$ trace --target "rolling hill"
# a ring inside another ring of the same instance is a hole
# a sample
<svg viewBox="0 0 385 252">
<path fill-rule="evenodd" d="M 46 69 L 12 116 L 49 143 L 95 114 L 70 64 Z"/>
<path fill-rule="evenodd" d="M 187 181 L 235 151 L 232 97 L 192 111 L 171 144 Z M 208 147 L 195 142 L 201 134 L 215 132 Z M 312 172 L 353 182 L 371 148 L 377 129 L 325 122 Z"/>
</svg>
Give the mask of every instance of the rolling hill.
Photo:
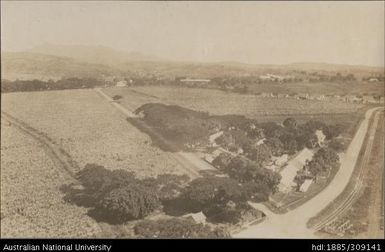
<svg viewBox="0 0 385 252">
<path fill-rule="evenodd" d="M 115 50 L 111 48 L 103 46 L 93 46 L 71 45 L 62 45 L 45 44 L 33 48 L 27 51 L 30 52 L 57 56 L 62 57 L 67 57 L 86 62 L 94 64 L 100 64 L 116 66 L 126 62 L 139 61 L 165 61 L 158 57 L 150 55 L 143 54 L 138 52 L 127 52 Z"/>
<path fill-rule="evenodd" d="M 15 79 L 57 79 L 63 77 L 98 77 L 104 75 L 113 75 L 121 73 L 121 71 L 105 65 L 86 63 L 88 62 L 83 62 L 70 58 L 36 53 L 24 52 L 14 52 L 10 53 L 2 53 L 1 62 L 2 67 L 1 69 L 2 79 L 14 80 Z"/>
<path fill-rule="evenodd" d="M 268 73 L 279 74 L 290 74 L 302 72 L 315 72 L 334 75 L 338 72 L 345 75 L 352 73 L 358 78 L 369 75 L 383 75 L 384 68 L 378 67 L 343 65 L 305 62 L 282 65 L 257 65 L 234 62 L 213 62 L 209 63 L 182 61 L 172 61 L 153 56 L 135 52 L 125 52 L 102 46 L 70 46 L 45 44 L 23 52 L 14 52 L 2 53 L 2 78 L 11 80 L 16 78 L 23 79 L 29 79 L 34 78 L 41 79 L 67 77 L 99 77 L 103 75 L 127 76 L 131 74 L 135 74 L 141 76 L 160 76 L 168 78 L 183 77 L 183 76 L 203 78 L 248 76 L 252 75 L 257 76 Z"/>
</svg>

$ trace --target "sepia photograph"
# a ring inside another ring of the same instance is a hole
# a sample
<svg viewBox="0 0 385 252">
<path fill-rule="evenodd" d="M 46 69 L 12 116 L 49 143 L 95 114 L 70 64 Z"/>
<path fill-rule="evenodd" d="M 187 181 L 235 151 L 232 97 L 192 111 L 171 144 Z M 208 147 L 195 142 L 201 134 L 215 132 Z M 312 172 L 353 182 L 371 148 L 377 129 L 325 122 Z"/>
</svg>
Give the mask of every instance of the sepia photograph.
<svg viewBox="0 0 385 252">
<path fill-rule="evenodd" d="M 384 239 L 384 136 L 385 38 L 384 1 L 78 1 L 1 1 L 1 238 L 183 239 Z M 76 251 L 92 249 L 91 245 L 78 244 L 65 247 L 13 247 L 6 244 L 3 250 L 24 250 Z M 111 251 L 107 245 L 98 244 L 93 251 Z"/>
</svg>

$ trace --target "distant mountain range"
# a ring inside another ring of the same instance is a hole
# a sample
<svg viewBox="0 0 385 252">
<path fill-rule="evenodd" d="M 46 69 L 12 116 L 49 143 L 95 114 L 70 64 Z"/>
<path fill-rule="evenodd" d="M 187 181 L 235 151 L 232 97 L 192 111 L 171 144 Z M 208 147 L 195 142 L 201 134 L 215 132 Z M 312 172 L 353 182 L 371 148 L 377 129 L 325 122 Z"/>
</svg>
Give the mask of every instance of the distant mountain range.
<svg viewBox="0 0 385 252">
<path fill-rule="evenodd" d="M 138 52 L 128 52 L 118 51 L 108 47 L 100 46 L 69 46 L 45 44 L 23 52 L 3 52 L 1 56 L 2 72 L 2 78 L 5 79 L 45 78 L 50 77 L 54 78 L 67 77 L 98 77 L 108 75 L 129 75 L 133 73 L 143 75 L 154 75 L 166 77 L 182 76 L 211 78 L 221 76 L 235 76 L 256 75 L 268 73 L 281 73 L 286 74 L 296 71 L 307 71 L 330 72 L 353 73 L 357 75 L 363 75 L 373 73 L 383 74 L 384 68 L 379 67 L 340 65 L 323 63 L 296 63 L 284 65 L 257 65 L 234 62 L 214 62 L 210 63 L 194 62 L 185 62 L 173 61 L 150 55 L 143 54 Z"/>
<path fill-rule="evenodd" d="M 90 63 L 96 64 L 117 65 L 128 62 L 137 61 L 165 61 L 158 57 L 150 55 L 143 54 L 138 52 L 132 52 L 128 53 L 123 51 L 118 51 L 108 47 L 102 46 L 93 46 L 71 45 L 70 46 L 60 45 L 45 44 L 28 50 L 29 52 L 36 53 L 51 55 L 62 57 L 69 57 L 78 60 Z"/>
</svg>

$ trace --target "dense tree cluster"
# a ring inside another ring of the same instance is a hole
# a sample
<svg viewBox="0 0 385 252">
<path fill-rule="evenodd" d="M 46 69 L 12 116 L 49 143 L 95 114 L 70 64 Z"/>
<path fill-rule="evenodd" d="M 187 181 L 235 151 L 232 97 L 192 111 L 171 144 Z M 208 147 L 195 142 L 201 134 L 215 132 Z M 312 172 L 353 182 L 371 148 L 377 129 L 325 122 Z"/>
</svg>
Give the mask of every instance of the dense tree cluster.
<svg viewBox="0 0 385 252">
<path fill-rule="evenodd" d="M 52 90 L 76 89 L 87 88 L 92 88 L 105 85 L 103 81 L 97 79 L 85 78 L 65 78 L 67 79 L 62 79 L 55 81 L 51 80 L 47 81 L 37 80 L 17 80 L 13 81 L 3 80 L 1 82 L 1 93 L 12 92 L 37 91 Z"/>
<path fill-rule="evenodd" d="M 127 221 L 127 220 L 144 218 L 145 217 L 159 207 L 160 203 L 158 198 L 156 192 L 140 184 L 135 183 L 116 188 L 106 193 L 104 197 L 97 203 L 98 210 L 103 212 L 107 216 L 123 221 Z"/>
<path fill-rule="evenodd" d="M 271 147 L 271 150 L 275 155 L 283 153 L 293 154 L 298 151 L 303 149 L 304 147 L 311 148 L 317 147 L 318 141 L 317 137 L 315 134 L 316 130 L 322 130 L 322 131 L 326 138 L 326 140 L 330 140 L 340 135 L 343 131 L 343 126 L 338 124 L 334 125 L 328 125 L 320 121 L 311 120 L 303 124 L 297 124 L 294 118 L 288 118 L 284 121 L 283 126 L 272 122 L 259 124 L 258 126 L 262 128 L 267 138 L 266 144 Z"/>
<path fill-rule="evenodd" d="M 320 121 L 311 120 L 302 124 L 298 124 L 294 118 L 286 118 L 281 125 L 275 122 L 257 123 L 256 120 L 236 115 L 212 116 L 207 113 L 192 110 L 173 105 L 166 105 L 158 103 L 149 103 L 142 106 L 136 110 L 136 114 L 143 114 L 142 120 L 148 125 L 152 127 L 165 138 L 180 148 L 185 148 L 206 147 L 209 143 L 209 136 L 219 131 L 223 131 L 222 135 L 215 139 L 215 143 L 228 150 L 234 152 L 240 152 L 247 157 L 258 163 L 263 163 L 273 155 L 278 156 L 286 153 L 292 155 L 306 147 L 311 148 L 318 147 L 318 139 L 315 132 L 321 129 L 327 140 L 330 140 L 342 133 L 343 129 L 342 125 L 328 125 Z M 264 144 L 258 142 L 262 140 Z"/>
<path fill-rule="evenodd" d="M 152 220 L 147 220 L 140 222 L 136 224 L 134 230 L 137 235 L 142 238 L 212 238 L 229 237 L 229 234 L 222 229 L 217 228 L 213 230 L 207 225 L 201 224 L 189 219 L 181 218 L 173 218 L 169 219 L 163 219 L 154 221 Z"/>
<path fill-rule="evenodd" d="M 254 220 L 261 217 L 261 212 L 257 210 L 251 206 L 246 202 L 239 202 L 241 203 L 234 204 L 218 205 L 214 205 L 210 207 L 205 210 L 205 214 L 210 222 L 215 223 L 224 223 L 235 224 L 239 223 L 243 221 L 247 221 Z"/>
<path fill-rule="evenodd" d="M 247 117 L 235 115 L 215 116 L 211 116 L 206 112 L 195 111 L 174 105 L 168 105 L 157 103 L 149 103 L 143 105 L 136 110 L 135 113 L 143 115 L 142 121 L 148 125 L 156 129 L 157 133 L 161 134 L 166 139 L 181 149 L 191 146 L 205 146 L 208 142 L 208 136 L 222 129 L 226 129 L 230 127 L 238 127 L 248 121 Z"/>
<path fill-rule="evenodd" d="M 314 154 L 313 159 L 304 167 L 315 177 L 316 177 L 321 174 L 326 172 L 330 172 L 333 168 L 334 169 L 338 168 L 339 164 L 339 157 L 335 150 L 334 150 L 330 148 L 321 148 Z"/>
<path fill-rule="evenodd" d="M 246 201 L 247 199 L 242 187 L 236 180 L 228 178 L 216 177 L 204 177 L 202 178 L 198 178 L 192 181 L 186 189 L 182 196 L 185 199 L 190 203 L 194 211 L 200 211 L 212 205 L 224 205 L 230 201 L 237 202 Z"/>
<path fill-rule="evenodd" d="M 75 203 L 82 204 L 87 200 L 87 206 L 92 208 L 91 212 L 99 220 L 114 223 L 120 223 L 134 219 L 140 219 L 145 217 L 161 207 L 161 202 L 165 200 L 169 200 L 179 196 L 182 189 L 189 182 L 189 178 L 185 175 L 164 174 L 154 178 L 138 179 L 131 173 L 124 170 L 107 170 L 102 166 L 94 164 L 88 164 L 77 174 L 78 179 L 81 183 L 83 188 L 80 192 L 76 190 L 68 192 L 66 198 Z"/>
<path fill-rule="evenodd" d="M 198 212 L 202 211 L 207 217 L 209 221 L 213 222 L 228 223 L 237 223 L 242 220 L 242 219 L 246 212 L 248 214 L 253 213 L 253 208 L 248 205 L 247 200 L 259 201 L 267 201 L 271 191 L 268 185 L 263 183 L 256 183 L 252 181 L 243 183 L 231 178 L 210 176 L 212 177 L 206 177 L 198 178 L 190 182 L 188 186 L 183 191 L 177 201 L 177 207 L 182 207 L 185 212 Z"/>
<path fill-rule="evenodd" d="M 255 183 L 259 186 L 260 185 L 266 185 L 269 190 L 264 192 L 268 195 L 272 192 L 276 191 L 281 178 L 280 174 L 265 168 L 259 163 L 254 162 L 242 157 L 234 157 L 229 164 L 224 170 L 231 177 L 242 183 L 250 182 Z"/>
<path fill-rule="evenodd" d="M 271 170 L 266 169 L 261 163 L 255 162 L 241 156 L 233 157 L 227 154 L 222 154 L 214 159 L 213 164 L 214 166 L 228 174 L 232 179 L 234 179 L 240 183 L 242 183 L 243 192 L 246 196 L 244 197 L 258 201 L 266 201 L 271 193 L 276 192 L 279 183 L 281 178 L 280 174 Z"/>
<path fill-rule="evenodd" d="M 123 222 L 132 219 L 136 219 L 145 217 L 159 207 L 160 202 L 155 190 L 150 187 L 145 185 L 142 181 L 135 178 L 133 174 L 123 170 L 116 170 L 110 171 L 101 166 L 93 164 L 87 164 L 85 168 L 79 172 L 78 177 L 85 189 L 85 193 L 93 199 L 95 210 L 98 211 L 98 214 L 108 221 L 115 222 Z"/>
</svg>

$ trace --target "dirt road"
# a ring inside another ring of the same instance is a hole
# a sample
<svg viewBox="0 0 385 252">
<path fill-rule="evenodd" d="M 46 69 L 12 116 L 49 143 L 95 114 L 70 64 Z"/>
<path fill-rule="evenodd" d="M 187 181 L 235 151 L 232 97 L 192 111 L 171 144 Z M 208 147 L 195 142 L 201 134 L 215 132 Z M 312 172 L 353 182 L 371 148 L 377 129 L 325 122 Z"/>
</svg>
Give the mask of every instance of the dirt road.
<svg viewBox="0 0 385 252">
<path fill-rule="evenodd" d="M 341 194 L 349 182 L 354 169 L 367 132 L 369 128 L 369 124 L 370 118 L 374 112 L 381 108 L 371 108 L 365 114 L 365 118 L 361 123 L 342 160 L 340 168 L 331 183 L 321 192 L 313 198 L 297 208 L 287 213 L 280 215 L 272 213 L 268 209 L 264 209 L 267 216 L 266 220 L 258 225 L 252 226 L 232 236 L 236 238 L 314 238 L 314 229 L 307 228 L 307 223 L 309 219 L 315 216 L 331 202 Z M 260 206 L 256 205 L 257 209 Z"/>
<path fill-rule="evenodd" d="M 361 158 L 361 161 L 357 165 L 357 170 L 358 174 L 352 179 L 354 185 L 342 200 L 337 200 L 337 207 L 331 211 L 326 214 L 321 214 L 321 220 L 317 223 L 311 227 L 316 230 L 319 230 L 331 223 L 339 217 L 343 215 L 352 206 L 359 196 L 363 189 L 365 177 L 369 161 L 371 156 L 374 139 L 378 124 L 379 118 L 379 113 L 375 113 L 374 118 L 373 116 L 372 124 L 368 132 L 366 145 L 364 147 L 364 153 Z"/>
<path fill-rule="evenodd" d="M 168 152 L 169 155 L 180 164 L 184 170 L 184 172 L 192 178 L 195 178 L 201 176 L 200 171 L 209 170 L 216 170 L 211 165 L 205 162 L 200 158 L 193 153 L 181 152 Z M 138 117 L 132 112 L 136 109 L 132 108 L 128 108 L 128 109 L 124 107 L 120 104 L 116 102 L 110 97 L 103 92 L 100 88 L 94 90 L 110 103 L 110 104 L 116 108 L 125 115 L 129 117 Z M 168 141 L 159 134 L 146 125 L 140 124 L 140 127 L 145 128 L 146 132 L 154 136 L 158 139 L 166 143 Z M 134 125 L 137 126 L 139 125 Z"/>
</svg>

